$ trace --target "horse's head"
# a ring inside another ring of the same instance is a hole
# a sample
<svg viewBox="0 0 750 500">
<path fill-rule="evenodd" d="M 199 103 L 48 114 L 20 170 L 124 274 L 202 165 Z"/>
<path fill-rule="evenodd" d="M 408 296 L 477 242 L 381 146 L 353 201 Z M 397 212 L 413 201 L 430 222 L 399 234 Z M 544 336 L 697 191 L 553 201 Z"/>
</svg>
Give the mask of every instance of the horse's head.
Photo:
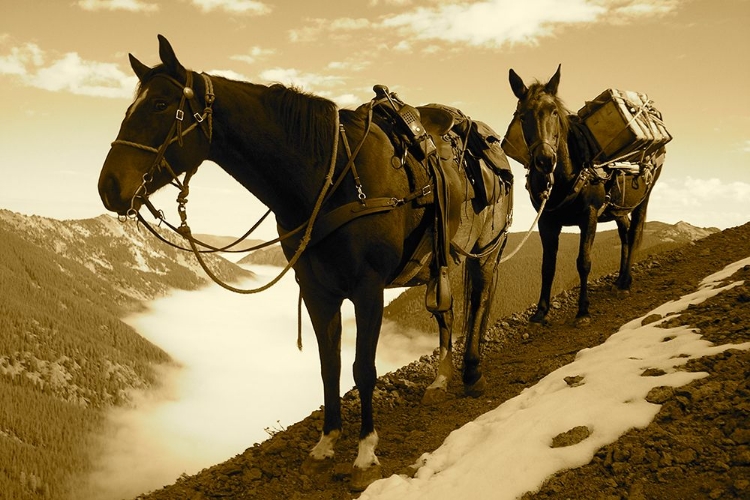
<svg viewBox="0 0 750 500">
<path fill-rule="evenodd" d="M 176 180 L 180 174 L 193 171 L 207 158 L 210 145 L 211 125 L 211 106 L 213 99 L 210 80 L 206 77 L 197 77 L 193 83 L 193 72 L 185 69 L 177 59 L 173 50 L 167 39 L 159 35 L 159 50 L 162 64 L 152 68 L 141 63 L 131 53 L 130 58 L 131 66 L 140 81 L 135 100 L 128 108 L 116 140 L 112 144 L 101 171 L 98 185 L 99 193 L 105 207 L 121 215 L 132 215 L 147 200 L 147 196 L 167 184 Z"/>
<path fill-rule="evenodd" d="M 545 175 L 551 177 L 558 160 L 558 148 L 567 136 L 567 111 L 557 95 L 560 78 L 560 65 L 557 71 L 547 83 L 534 82 L 530 87 L 526 86 L 521 78 L 512 68 L 509 72 L 509 78 L 511 87 L 518 100 L 518 104 L 514 119 L 520 121 L 523 138 L 529 152 L 530 168 L 534 168 Z"/>
</svg>

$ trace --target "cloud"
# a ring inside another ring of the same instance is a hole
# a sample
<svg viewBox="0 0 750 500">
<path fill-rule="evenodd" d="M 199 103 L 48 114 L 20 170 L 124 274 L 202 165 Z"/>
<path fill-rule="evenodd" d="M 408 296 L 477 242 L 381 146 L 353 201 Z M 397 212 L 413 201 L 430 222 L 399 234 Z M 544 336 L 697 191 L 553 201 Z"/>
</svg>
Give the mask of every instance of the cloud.
<svg viewBox="0 0 750 500">
<path fill-rule="evenodd" d="M 83 95 L 114 98 L 131 98 L 136 82 L 135 77 L 123 73 L 116 64 L 83 60 L 76 52 L 66 53 L 61 57 L 48 63 L 49 56 L 35 44 L 29 43 L 11 48 L 9 54 L 0 56 L 0 74 L 15 76 L 25 85 L 54 92 L 64 91 L 79 95 Z"/>
<path fill-rule="evenodd" d="M 717 178 L 699 179 L 688 176 L 684 180 L 676 181 L 661 179 L 655 184 L 648 208 L 649 219 L 672 223 L 685 221 L 697 226 L 727 228 L 743 224 L 750 221 L 750 183 L 738 181 L 728 182 Z"/>
<path fill-rule="evenodd" d="M 109 11 L 113 11 L 122 10 L 132 12 L 155 12 L 159 10 L 159 5 L 145 2 L 139 0 L 79 0 L 76 4 L 84 10 L 91 11 L 100 11 L 104 10 Z"/>
<path fill-rule="evenodd" d="M 304 73 L 292 68 L 281 68 L 277 67 L 263 71 L 259 76 L 264 80 L 271 82 L 278 82 L 290 86 L 294 86 L 309 92 L 313 92 L 319 87 L 328 88 L 343 84 L 345 79 L 342 77 L 331 75 L 325 75 L 314 73 Z"/>
<path fill-rule="evenodd" d="M 369 29 L 373 27 L 373 23 L 369 20 L 365 18 L 352 18 L 347 17 L 330 20 L 318 18 L 312 19 L 307 19 L 308 25 L 302 28 L 289 31 L 289 39 L 293 42 L 311 42 L 317 40 L 324 32 L 327 36 L 342 39 L 348 39 L 353 32 Z"/>
<path fill-rule="evenodd" d="M 239 61 L 244 62 L 248 64 L 252 64 L 267 57 L 276 53 L 275 49 L 264 49 L 258 46 L 254 46 L 249 49 L 248 53 L 244 54 L 240 54 L 231 56 L 230 59 Z"/>
<path fill-rule="evenodd" d="M 271 7 L 263 2 L 255 0 L 191 0 L 192 4 L 198 7 L 204 12 L 210 12 L 216 10 L 222 10 L 226 12 L 237 14 L 265 15 L 271 13 Z"/>
<path fill-rule="evenodd" d="M 289 33 L 292 41 L 314 41 L 323 33 L 339 33 L 343 30 L 395 30 L 404 40 L 460 44 L 473 47 L 499 48 L 507 45 L 522 44 L 535 45 L 543 38 L 551 36 L 565 27 L 592 23 L 625 24 L 640 19 L 663 15 L 673 12 L 678 6 L 678 0 L 530 0 L 520 3 L 515 0 L 482 0 L 473 2 L 450 2 L 417 7 L 406 6 L 409 2 L 388 2 L 396 8 L 401 7 L 403 11 L 387 15 L 376 21 L 345 18 L 332 20 L 312 19 L 308 26 Z M 374 6 L 379 2 L 370 2 Z"/>
<path fill-rule="evenodd" d="M 743 152 L 750 153 L 750 140 L 746 140 L 743 144 L 740 149 Z"/>
</svg>

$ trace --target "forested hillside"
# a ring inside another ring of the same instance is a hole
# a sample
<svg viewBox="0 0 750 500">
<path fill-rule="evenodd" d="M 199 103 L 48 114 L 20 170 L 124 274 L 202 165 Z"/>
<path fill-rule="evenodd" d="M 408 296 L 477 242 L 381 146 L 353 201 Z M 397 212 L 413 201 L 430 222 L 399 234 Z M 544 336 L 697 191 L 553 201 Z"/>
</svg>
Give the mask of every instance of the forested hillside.
<svg viewBox="0 0 750 500">
<path fill-rule="evenodd" d="M 155 381 L 153 366 L 171 361 L 165 353 L 145 340 L 121 320 L 127 313 L 143 306 L 141 300 L 154 298 L 172 288 L 194 289 L 206 283 L 204 275 L 192 257 L 173 249 L 132 224 L 122 224 L 108 216 L 79 221 L 60 221 L 0 211 L 0 499 L 66 498 L 70 482 L 89 468 L 87 455 L 90 437 L 102 424 L 103 408 L 129 404 L 129 390 L 151 386 Z M 215 256 L 209 261 L 223 278 L 231 280 L 248 273 Z"/>
</svg>

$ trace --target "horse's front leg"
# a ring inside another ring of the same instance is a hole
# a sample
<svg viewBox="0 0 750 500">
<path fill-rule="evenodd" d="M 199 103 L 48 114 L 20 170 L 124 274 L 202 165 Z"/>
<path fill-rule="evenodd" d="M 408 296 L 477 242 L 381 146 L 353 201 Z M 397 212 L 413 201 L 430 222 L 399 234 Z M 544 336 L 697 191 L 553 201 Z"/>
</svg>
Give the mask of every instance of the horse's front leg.
<svg viewBox="0 0 750 500">
<path fill-rule="evenodd" d="M 628 216 L 624 216 L 616 219 L 617 228 L 621 244 L 620 264 L 619 268 L 618 277 L 615 284 L 620 291 L 628 290 L 630 286 L 630 279 L 628 270 L 632 243 L 630 240 L 630 229 L 631 223 Z"/>
<path fill-rule="evenodd" d="M 422 401 L 423 404 L 433 404 L 446 400 L 448 386 L 453 374 L 452 347 L 452 335 L 453 313 L 452 308 L 443 313 L 434 313 L 438 324 L 440 341 L 438 367 L 436 378 L 426 389 Z"/>
<path fill-rule="evenodd" d="M 581 325 L 590 323 L 588 291 L 587 282 L 591 267 L 591 249 L 593 245 L 595 237 L 597 225 L 597 210 L 591 207 L 586 214 L 584 219 L 579 226 L 581 232 L 579 246 L 579 252 L 576 263 L 580 281 L 580 291 L 576 324 Z"/>
<path fill-rule="evenodd" d="M 530 319 L 531 325 L 540 325 L 547 324 L 547 316 L 550 306 L 550 298 L 552 286 L 556 270 L 556 263 L 559 244 L 559 236 L 562 228 L 561 224 L 551 221 L 543 215 L 540 219 L 538 224 L 543 253 L 542 260 L 542 283 L 540 295 L 536 310 Z"/>
<path fill-rule="evenodd" d="M 321 437 L 319 441 L 311 451 L 307 459 L 303 464 L 302 470 L 305 475 L 314 476 L 329 472 L 333 469 L 334 446 L 341 434 L 342 427 L 340 398 L 341 346 L 341 337 L 342 329 L 340 309 L 343 299 L 328 297 L 319 292 L 306 293 L 303 288 L 303 297 L 310 316 L 316 336 L 318 346 L 324 392 L 324 423 Z"/>
<path fill-rule="evenodd" d="M 375 452 L 379 437 L 375 431 L 373 413 L 373 394 L 377 376 L 377 372 L 375 364 L 376 350 L 381 327 L 384 303 L 383 298 L 384 284 L 376 282 L 369 286 L 363 283 L 352 298 L 355 309 L 357 331 L 355 360 L 353 366 L 354 380 L 359 393 L 361 405 L 361 424 L 358 453 L 353 466 L 350 487 L 356 491 L 362 491 L 372 482 L 382 477 L 381 467 Z"/>
</svg>

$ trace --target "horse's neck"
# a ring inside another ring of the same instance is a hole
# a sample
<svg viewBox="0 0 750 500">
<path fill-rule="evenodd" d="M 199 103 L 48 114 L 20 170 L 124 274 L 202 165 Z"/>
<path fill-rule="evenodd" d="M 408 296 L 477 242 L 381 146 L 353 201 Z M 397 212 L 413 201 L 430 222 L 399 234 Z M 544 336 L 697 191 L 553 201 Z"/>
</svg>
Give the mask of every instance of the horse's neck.
<svg viewBox="0 0 750 500">
<path fill-rule="evenodd" d="M 214 133 L 209 160 L 215 162 L 274 212 L 279 223 L 285 227 L 294 227 L 303 222 L 309 214 L 317 194 L 322 185 L 325 172 L 318 168 L 319 159 L 305 157 L 291 145 L 288 131 L 284 130 L 277 116 L 263 103 L 263 94 L 269 90 L 267 86 L 216 79 L 214 83 L 215 100 L 213 116 Z"/>
</svg>

